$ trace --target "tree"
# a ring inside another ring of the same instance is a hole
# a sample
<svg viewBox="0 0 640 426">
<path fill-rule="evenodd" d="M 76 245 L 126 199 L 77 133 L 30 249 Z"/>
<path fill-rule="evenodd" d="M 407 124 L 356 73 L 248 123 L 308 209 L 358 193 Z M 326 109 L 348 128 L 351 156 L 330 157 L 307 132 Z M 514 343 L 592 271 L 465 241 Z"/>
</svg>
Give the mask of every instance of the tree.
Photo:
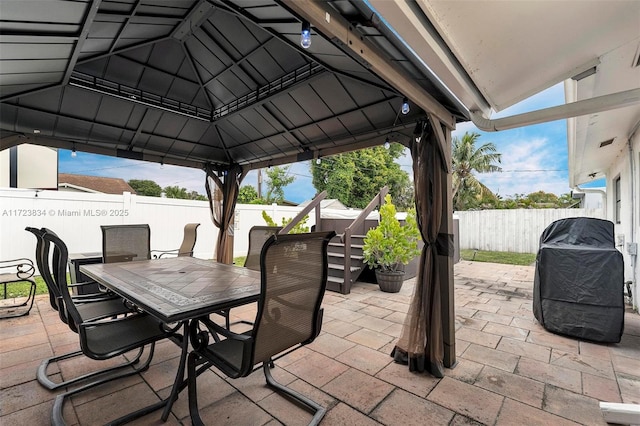
<svg viewBox="0 0 640 426">
<path fill-rule="evenodd" d="M 555 194 L 542 191 L 536 191 L 525 196 L 524 194 L 516 194 L 513 200 L 504 200 L 507 201 L 512 201 L 509 208 L 531 208 L 535 209 L 546 208 L 568 208 L 575 205 L 576 201 L 571 198 L 571 194 L 564 194 L 559 197 Z"/>
<path fill-rule="evenodd" d="M 133 179 L 128 181 L 128 183 L 135 191 L 137 195 L 145 196 L 149 196 L 160 197 L 162 193 L 162 188 L 155 182 L 151 180 L 143 180 Z"/>
<path fill-rule="evenodd" d="M 243 204 L 250 204 L 257 200 L 258 200 L 258 196 L 257 191 L 253 186 L 249 185 L 245 185 L 239 189 L 238 198 L 237 202 Z"/>
<path fill-rule="evenodd" d="M 208 198 L 194 191 L 189 192 L 186 188 L 181 188 L 177 186 L 168 186 L 164 188 L 165 197 L 169 198 L 180 199 L 184 199 L 199 200 L 206 201 Z"/>
<path fill-rule="evenodd" d="M 481 199 L 484 195 L 492 192 L 476 178 L 473 173 L 498 172 L 503 170 L 495 163 L 501 163 L 501 154 L 497 153 L 494 143 L 487 143 L 476 149 L 475 143 L 481 135 L 475 132 L 470 133 L 466 132 L 460 139 L 456 137 L 452 140 L 453 189 L 453 202 L 455 210 L 465 210 L 475 200 Z"/>
<path fill-rule="evenodd" d="M 267 204 L 276 203 L 282 203 L 284 200 L 284 187 L 285 187 L 295 181 L 295 176 L 288 176 L 289 167 L 279 167 L 277 166 L 267 169 L 266 174 L 268 179 L 266 183 L 267 191 L 265 199 Z"/>
<path fill-rule="evenodd" d="M 328 197 L 337 199 L 347 206 L 357 208 L 364 208 L 380 190 L 384 185 L 388 186 L 398 208 L 405 210 L 413 205 L 413 192 L 408 173 L 402 170 L 396 160 L 401 157 L 404 151 L 404 147 L 397 143 L 392 143 L 388 149 L 377 147 L 346 153 L 322 159 L 320 163 L 311 162 L 311 169 L 313 180 L 313 184 L 317 191 L 327 190 Z"/>
</svg>

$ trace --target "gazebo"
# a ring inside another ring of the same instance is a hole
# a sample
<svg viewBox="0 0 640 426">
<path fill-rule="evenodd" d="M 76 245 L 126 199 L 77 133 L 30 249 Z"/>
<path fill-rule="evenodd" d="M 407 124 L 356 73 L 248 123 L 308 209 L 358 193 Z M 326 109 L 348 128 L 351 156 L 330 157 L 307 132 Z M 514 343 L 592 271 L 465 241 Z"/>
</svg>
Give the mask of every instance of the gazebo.
<svg viewBox="0 0 640 426">
<path fill-rule="evenodd" d="M 396 352 L 414 369 L 442 376 L 442 368 L 455 365 L 450 154 L 451 132 L 457 123 L 471 118 L 480 123 L 491 109 L 499 109 L 540 87 L 526 80 L 524 69 L 515 80 L 500 79 L 497 56 L 483 55 L 488 50 L 511 56 L 514 51 L 481 45 L 474 32 L 486 29 L 479 24 L 469 28 L 470 41 L 453 37 L 465 27 L 447 27 L 457 17 L 426 2 L 392 2 L 377 0 L 153 0 L 21 1 L 1 0 L 0 30 L 2 35 L 0 78 L 0 150 L 26 143 L 204 169 L 214 222 L 220 228 L 216 260 L 229 263 L 232 258 L 232 220 L 240 182 L 249 170 L 312 159 L 382 144 L 388 139 L 406 145 L 412 154 L 418 220 L 425 243 L 415 293 Z M 604 106 L 573 108 L 504 124 L 488 120 L 482 124 L 493 130 L 586 114 Z M 475 3 L 462 6 L 470 19 L 494 17 L 493 9 Z M 504 32 L 512 31 L 511 20 L 504 19 L 489 28 L 497 40 L 504 40 Z M 592 63 L 561 73 L 566 78 L 592 70 Z M 542 6 L 530 10 L 532 24 L 547 13 Z M 608 17 L 593 8 L 588 15 L 605 22 Z M 531 67 L 526 75 L 549 79 Z M 506 8 L 506 17 L 519 14 L 520 8 Z M 604 108 L 625 102 L 615 97 Z M 504 93 L 505 100 L 495 99 L 495 93 Z M 509 86 L 523 93 L 506 93 Z M 475 70 L 473 59 L 483 59 Z M 554 59 L 544 55 L 547 65 Z"/>
<path fill-rule="evenodd" d="M 425 335 L 417 347 L 431 347 L 436 359 L 425 363 L 423 352 L 404 349 L 421 361 L 420 370 L 433 363 L 449 367 L 455 363 L 451 252 L 447 249 L 452 223 L 449 165 L 450 132 L 457 122 L 469 118 L 465 109 L 363 1 L 300 2 L 293 0 L 135 0 L 120 2 L 105 1 L 2 2 L 2 50 L 0 124 L 1 150 L 26 142 L 74 150 L 204 169 L 215 224 L 220 228 L 216 260 L 229 263 L 232 258 L 232 220 L 239 185 L 248 170 L 311 159 L 382 144 L 387 139 L 410 146 L 414 160 L 414 171 L 423 235 L 428 243 L 423 254 L 423 289 L 412 326 Z M 434 336 L 426 337 L 426 322 Z M 301 33 L 307 31 L 308 38 L 301 43 Z"/>
</svg>

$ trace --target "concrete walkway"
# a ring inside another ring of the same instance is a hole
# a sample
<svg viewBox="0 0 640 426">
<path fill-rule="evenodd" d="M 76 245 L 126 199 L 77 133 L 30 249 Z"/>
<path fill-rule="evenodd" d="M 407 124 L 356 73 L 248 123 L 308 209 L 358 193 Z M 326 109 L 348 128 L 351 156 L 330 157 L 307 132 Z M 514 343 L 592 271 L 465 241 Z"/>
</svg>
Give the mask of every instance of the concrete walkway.
<svg viewBox="0 0 640 426">
<path fill-rule="evenodd" d="M 328 292 L 324 300 L 325 315 L 322 334 L 314 343 L 281 359 L 274 370 L 276 379 L 309 396 L 328 408 L 323 425 L 461 425 L 465 424 L 524 425 L 605 424 L 598 403 L 602 401 L 640 404 L 640 315 L 627 311 L 624 337 L 619 344 L 595 344 L 551 334 L 538 325 L 532 314 L 533 267 L 503 265 L 463 261 L 455 266 L 456 341 L 457 367 L 447 370 L 444 379 L 409 372 L 406 366 L 395 364 L 389 355 L 400 333 L 413 289 L 413 280 L 408 280 L 398 294 L 381 293 L 374 284 L 358 283 L 347 296 Z M 36 369 L 43 358 L 78 347 L 77 339 L 50 308 L 47 297 L 39 296 L 30 316 L 0 321 L 0 366 L 1 370 L 0 425 L 48 425 L 55 392 L 46 391 L 35 380 Z M 202 375 L 198 381 L 200 411 L 207 425 L 304 425 L 310 420 L 309 415 L 287 400 L 268 389 L 260 372 L 243 379 L 231 380 L 213 369 Z M 80 394 L 64 407 L 68 424 L 89 425 L 102 424 L 167 395 L 174 378 L 179 349 L 169 341 L 159 345 L 152 367 L 145 373 Z M 72 377 L 100 363 L 75 358 L 58 364 L 56 376 Z M 168 425 L 189 424 L 187 396 L 184 391 L 174 406 Z M 160 412 L 155 412 L 133 423 L 139 425 L 160 424 Z M 250 318 L 254 313 L 250 307 L 231 311 L 238 317 Z"/>
</svg>

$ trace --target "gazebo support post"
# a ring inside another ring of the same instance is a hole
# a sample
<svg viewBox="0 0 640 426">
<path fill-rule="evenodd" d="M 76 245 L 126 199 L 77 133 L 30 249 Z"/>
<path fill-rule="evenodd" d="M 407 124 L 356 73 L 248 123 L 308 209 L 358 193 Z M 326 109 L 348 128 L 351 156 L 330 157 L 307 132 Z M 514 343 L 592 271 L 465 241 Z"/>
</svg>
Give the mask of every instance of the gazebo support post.
<svg viewBox="0 0 640 426">
<path fill-rule="evenodd" d="M 450 237 L 449 253 L 439 253 L 438 262 L 440 277 L 440 290 L 442 306 L 441 312 L 443 332 L 444 354 L 443 363 L 446 368 L 452 368 L 456 365 L 455 333 L 455 319 L 453 267 L 453 238 Z M 448 172 L 443 170 L 437 171 L 443 174 L 441 190 L 443 194 L 442 213 L 442 219 L 440 229 L 440 234 L 453 236 L 452 164 L 451 131 L 447 126 L 441 125 L 440 121 L 433 115 L 429 114 L 437 138 L 441 146 L 446 147 L 444 150 Z"/>
</svg>

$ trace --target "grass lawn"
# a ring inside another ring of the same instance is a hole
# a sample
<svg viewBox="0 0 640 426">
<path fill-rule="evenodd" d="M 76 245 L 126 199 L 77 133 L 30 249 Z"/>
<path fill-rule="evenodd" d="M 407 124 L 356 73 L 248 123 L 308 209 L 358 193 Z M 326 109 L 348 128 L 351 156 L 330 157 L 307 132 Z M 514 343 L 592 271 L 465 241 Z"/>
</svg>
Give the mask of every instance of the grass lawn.
<svg viewBox="0 0 640 426">
<path fill-rule="evenodd" d="M 21 297 L 25 297 L 28 295 L 30 288 L 30 283 L 26 282 L 22 282 L 18 283 L 14 283 L 8 284 L 6 288 L 7 292 L 7 298 Z M 48 294 L 48 290 L 46 285 L 43 280 L 40 276 L 35 276 L 31 278 L 33 278 L 36 283 L 36 294 Z M 0 291 L 3 294 L 0 294 L 0 298 L 4 297 L 4 286 L 0 286 Z"/>
<path fill-rule="evenodd" d="M 499 252 L 475 250 L 461 250 L 461 259 L 469 261 L 490 262 L 495 263 L 519 265 L 530 265 L 535 262 L 536 254 L 524 253 Z"/>
</svg>

